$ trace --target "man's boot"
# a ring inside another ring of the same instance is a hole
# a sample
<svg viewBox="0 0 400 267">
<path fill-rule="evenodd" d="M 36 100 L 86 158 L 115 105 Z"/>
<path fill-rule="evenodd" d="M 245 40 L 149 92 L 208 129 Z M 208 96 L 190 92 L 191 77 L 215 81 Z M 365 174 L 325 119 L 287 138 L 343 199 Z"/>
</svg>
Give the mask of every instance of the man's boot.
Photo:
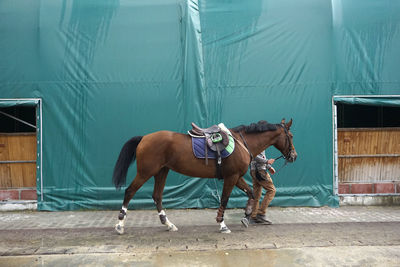
<svg viewBox="0 0 400 267">
<path fill-rule="evenodd" d="M 257 214 L 256 219 L 257 223 L 269 225 L 273 223 L 267 219 L 265 215 L 259 214 Z"/>
</svg>

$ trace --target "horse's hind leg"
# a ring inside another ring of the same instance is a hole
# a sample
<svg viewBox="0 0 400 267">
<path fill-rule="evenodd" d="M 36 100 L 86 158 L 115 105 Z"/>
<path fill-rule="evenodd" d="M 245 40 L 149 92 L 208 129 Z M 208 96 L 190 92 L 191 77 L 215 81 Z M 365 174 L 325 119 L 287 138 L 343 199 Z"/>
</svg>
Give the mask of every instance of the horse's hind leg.
<svg viewBox="0 0 400 267">
<path fill-rule="evenodd" d="M 144 177 L 137 174 L 136 176 L 127 189 L 126 187 L 125 194 L 123 204 L 118 217 L 119 221 L 118 222 L 115 226 L 116 231 L 120 234 L 124 234 L 124 226 L 126 218 L 127 211 L 128 205 L 130 201 L 143 184 L 151 177 Z"/>
<path fill-rule="evenodd" d="M 155 180 L 154 188 L 153 193 L 153 197 L 152 195 L 155 205 L 156 205 L 159 217 L 162 224 L 167 226 L 169 231 L 177 231 L 178 229 L 174 224 L 169 221 L 164 210 L 163 211 L 162 202 L 162 196 L 163 192 L 166 182 L 167 175 L 169 170 L 167 167 L 163 167 L 160 171 L 159 173 L 154 176 Z"/>
</svg>

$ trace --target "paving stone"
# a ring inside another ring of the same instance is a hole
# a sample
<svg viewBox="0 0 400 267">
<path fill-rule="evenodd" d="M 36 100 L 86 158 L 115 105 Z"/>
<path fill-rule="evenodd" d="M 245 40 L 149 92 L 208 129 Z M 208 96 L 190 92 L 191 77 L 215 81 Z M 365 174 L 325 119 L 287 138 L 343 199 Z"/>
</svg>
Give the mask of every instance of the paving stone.
<svg viewBox="0 0 400 267">
<path fill-rule="evenodd" d="M 271 207 L 268 209 L 267 216 L 274 224 L 300 224 L 309 223 L 313 224 L 326 223 L 355 222 L 400 222 L 400 206 L 345 206 L 338 208 L 320 207 L 322 208 L 296 207 L 285 208 L 277 207 Z M 0 229 L 50 229 L 73 228 L 97 228 L 112 227 L 117 223 L 118 211 L 75 211 L 57 212 L 19 211 L 17 212 L 0 212 Z M 178 226 L 186 226 L 215 225 L 216 210 L 212 209 L 185 209 L 181 210 L 166 210 L 169 220 Z M 126 222 L 126 227 L 156 227 L 161 226 L 156 210 L 129 210 Z M 240 224 L 240 220 L 244 214 L 242 209 L 228 209 L 225 214 L 225 220 L 227 224 Z"/>
</svg>

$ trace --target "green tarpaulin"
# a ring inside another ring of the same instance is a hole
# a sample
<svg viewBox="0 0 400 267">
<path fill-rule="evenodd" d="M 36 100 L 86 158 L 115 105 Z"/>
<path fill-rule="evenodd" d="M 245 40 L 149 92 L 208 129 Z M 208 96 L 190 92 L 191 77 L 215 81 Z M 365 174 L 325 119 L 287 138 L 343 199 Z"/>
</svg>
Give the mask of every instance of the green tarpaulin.
<svg viewBox="0 0 400 267">
<path fill-rule="evenodd" d="M 192 121 L 203 127 L 222 122 L 229 128 L 262 120 L 277 123 L 283 118 L 293 118 L 292 130 L 298 157 L 297 161 L 281 169 L 274 177 L 277 193 L 271 205 L 288 206 L 338 206 L 338 198 L 333 191 L 332 95 L 398 95 L 400 91 L 400 0 L 385 0 L 324 1 L 318 0 L 222 0 L 218 1 L 174 0 L 71 0 L 1 0 L 0 5 L 0 98 L 42 98 L 43 148 L 42 179 L 38 184 L 38 209 L 43 210 L 120 208 L 124 191 L 116 191 L 111 182 L 112 170 L 122 145 L 131 137 L 160 130 L 187 131 Z M 170 172 L 164 194 L 164 206 L 168 208 L 217 207 L 222 189 L 220 180 L 191 178 Z M 153 178 L 138 191 L 131 203 L 132 208 L 155 208 L 152 200 Z M 243 207 L 246 202 L 245 194 L 235 188 L 227 207 Z M 267 156 L 273 157 L 280 154 L 273 148 L 267 150 Z M 128 183 L 134 177 L 136 165 L 129 170 Z M 280 169 L 284 162 L 276 162 L 276 169 Z"/>
</svg>

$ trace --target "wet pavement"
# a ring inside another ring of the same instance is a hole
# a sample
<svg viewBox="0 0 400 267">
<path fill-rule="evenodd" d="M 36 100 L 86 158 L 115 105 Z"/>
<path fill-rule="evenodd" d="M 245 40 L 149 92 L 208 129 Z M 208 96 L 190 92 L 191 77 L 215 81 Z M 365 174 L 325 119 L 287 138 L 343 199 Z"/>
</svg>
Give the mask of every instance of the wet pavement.
<svg viewBox="0 0 400 267">
<path fill-rule="evenodd" d="M 113 228 L 117 220 L 118 211 L 37 212 L 25 211 L 0 213 L 0 266 L 186 266 L 400 266 L 400 206 L 345 206 L 338 208 L 281 208 L 275 207 L 269 208 L 267 216 L 274 224 L 252 226 L 245 228 L 239 223 L 244 211 L 238 209 L 226 210 L 225 220 L 232 233 L 222 234 L 218 232 L 219 226 L 215 221 L 216 211 L 211 209 L 191 210 L 166 210 L 168 218 L 179 228 L 179 232 L 167 232 L 165 226 L 161 225 L 156 211 L 128 211 L 124 235 L 118 235 Z"/>
</svg>

